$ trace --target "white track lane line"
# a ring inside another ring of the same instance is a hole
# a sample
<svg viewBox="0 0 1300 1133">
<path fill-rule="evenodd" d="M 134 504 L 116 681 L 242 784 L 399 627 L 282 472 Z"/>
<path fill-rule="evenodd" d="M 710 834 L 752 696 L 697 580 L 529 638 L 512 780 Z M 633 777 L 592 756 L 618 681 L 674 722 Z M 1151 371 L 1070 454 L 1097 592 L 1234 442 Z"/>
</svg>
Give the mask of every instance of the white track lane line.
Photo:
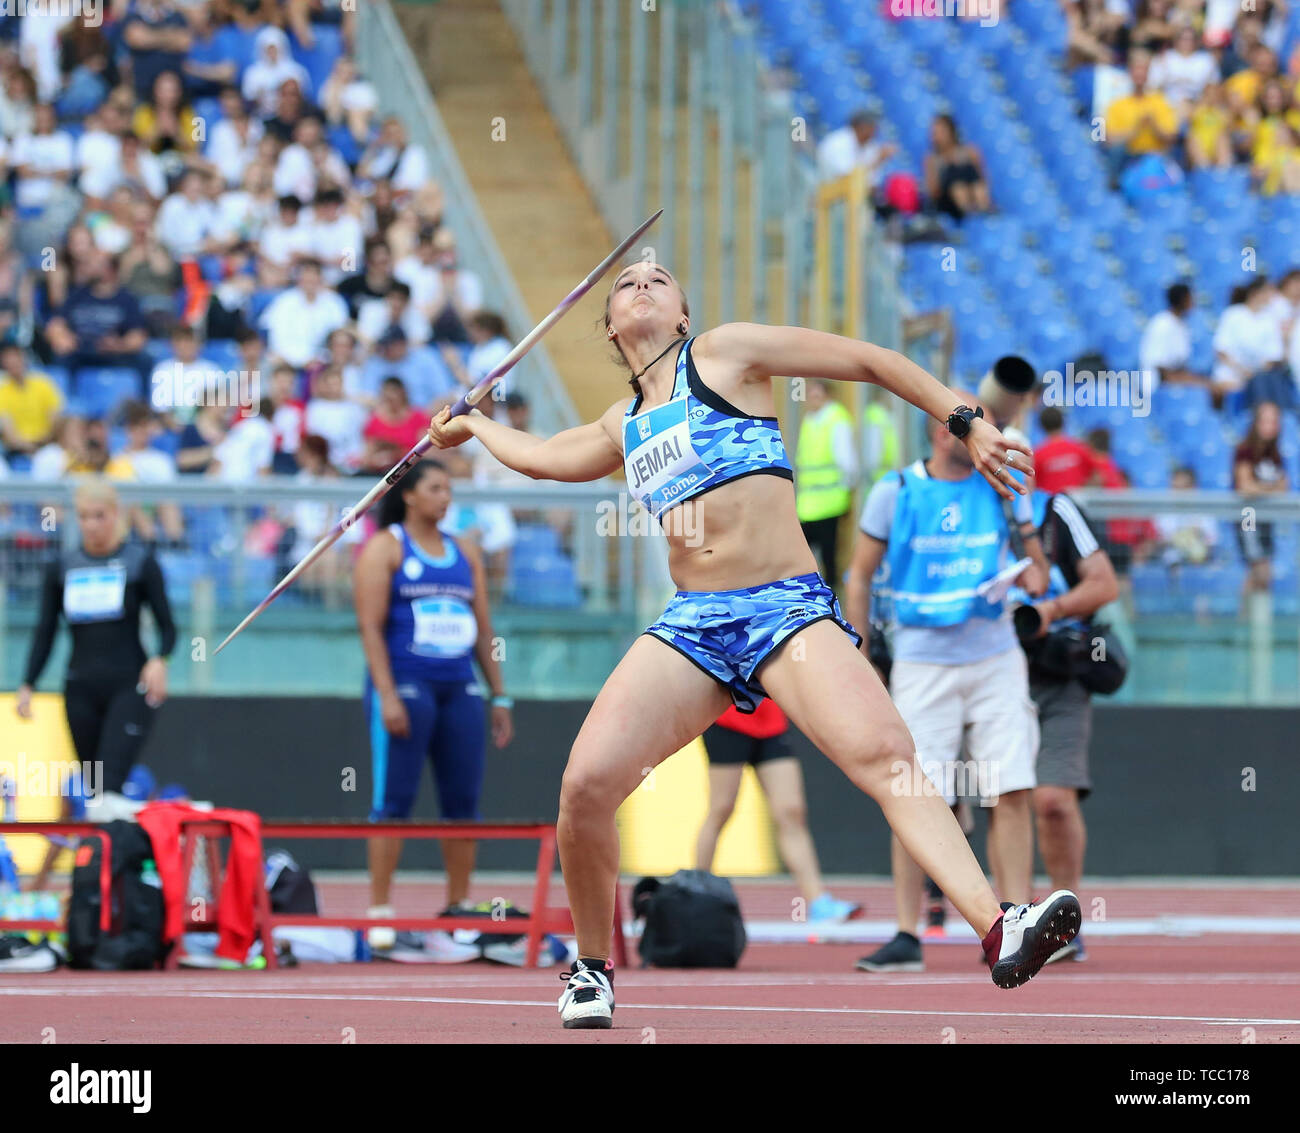
<svg viewBox="0 0 1300 1133">
<path fill-rule="evenodd" d="M 186 974 L 125 973 L 121 979 L 96 982 L 76 974 L 41 974 L 41 983 L 55 985 L 66 994 L 75 995 L 84 990 L 123 995 L 149 995 L 153 989 L 170 992 L 224 991 L 239 987 L 241 979 L 256 984 L 255 990 L 292 991 L 308 988 L 339 989 L 341 985 L 366 990 L 384 989 L 413 990 L 485 988 L 536 988 L 548 983 L 548 969 L 534 974 L 504 971 L 497 975 L 429 975 L 404 978 L 381 977 L 340 969 L 336 975 L 281 975 L 263 972 L 230 972 L 226 978 L 189 983 Z M 778 973 L 723 977 L 694 972 L 665 973 L 660 980 L 626 968 L 618 974 L 620 988 L 658 988 L 668 981 L 679 987 L 718 989 L 769 987 L 827 987 L 878 990 L 901 987 L 961 986 L 988 987 L 989 977 L 980 973 L 912 974 L 830 973 L 808 976 Z M 1300 972 L 1204 972 L 1164 973 L 1087 971 L 1076 966 L 1048 973 L 1048 979 L 1068 981 L 1069 986 L 1139 984 L 1143 986 L 1240 985 L 1279 987 L 1300 985 Z M 32 975 L 0 975 L 0 989 L 30 987 Z"/>
<path fill-rule="evenodd" d="M 870 1016 L 989 1018 L 1006 1022 L 1019 1017 L 1027 1019 L 1182 1022 L 1216 1025 L 1300 1026 L 1300 1019 L 1247 1018 L 1093 1013 L 1026 1012 L 1019 1016 L 1005 1012 L 951 1010 L 790 1007 L 743 1005 L 673 1004 L 625 1004 L 619 1004 L 625 1010 L 805 1014 Z M 150 998 L 191 998 L 333 1002 L 374 1002 L 402 1004 L 457 1005 L 502 1007 L 555 1008 L 555 1001 L 500 1000 L 453 997 L 392 996 L 343 994 L 300 995 L 271 992 L 227 992 L 152 992 Z M 0 994 L 18 997 L 68 996 L 69 989 L 20 989 L 2 988 Z"/>
</svg>

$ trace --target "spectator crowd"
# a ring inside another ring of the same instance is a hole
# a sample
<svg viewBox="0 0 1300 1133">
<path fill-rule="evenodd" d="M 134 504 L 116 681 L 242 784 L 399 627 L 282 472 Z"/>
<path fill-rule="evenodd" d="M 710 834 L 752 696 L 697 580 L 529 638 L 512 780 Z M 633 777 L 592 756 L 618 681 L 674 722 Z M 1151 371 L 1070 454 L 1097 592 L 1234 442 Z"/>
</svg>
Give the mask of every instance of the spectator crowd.
<svg viewBox="0 0 1300 1133">
<path fill-rule="evenodd" d="M 460 255 L 428 157 L 396 117 L 381 114 L 376 89 L 358 70 L 352 54 L 354 6 L 332 0 L 111 0 L 101 13 L 61 15 L 35 7 L 0 19 L 0 475 L 50 481 L 87 469 L 118 479 L 153 483 L 200 475 L 240 483 L 271 473 L 320 477 L 380 474 L 416 442 L 430 416 L 486 374 L 509 350 L 507 326 L 484 305 L 483 285 Z M 182 540 L 182 514 L 174 507 L 132 512 L 141 538 Z M 454 475 L 473 475 L 469 456 L 448 455 Z M 526 422 L 527 404 L 516 394 L 511 414 Z"/>
<path fill-rule="evenodd" d="M 1105 121 L 1105 137 L 1117 176 L 1132 162 L 1154 155 L 1176 160 L 1185 170 L 1249 166 L 1255 186 L 1265 195 L 1300 192 L 1300 45 L 1288 0 L 1262 0 L 1248 5 L 1229 0 L 1067 0 L 1068 59 L 1079 93 L 1092 115 Z"/>
</svg>

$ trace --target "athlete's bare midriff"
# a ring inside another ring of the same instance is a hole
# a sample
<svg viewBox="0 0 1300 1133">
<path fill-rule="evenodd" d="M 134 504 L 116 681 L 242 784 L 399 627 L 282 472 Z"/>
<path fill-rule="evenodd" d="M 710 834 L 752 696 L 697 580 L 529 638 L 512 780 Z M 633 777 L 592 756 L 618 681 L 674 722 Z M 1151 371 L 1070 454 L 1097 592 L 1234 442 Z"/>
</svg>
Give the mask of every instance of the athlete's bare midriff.
<svg viewBox="0 0 1300 1133">
<path fill-rule="evenodd" d="M 678 590 L 716 591 L 746 588 L 816 571 L 816 564 L 798 522 L 792 481 L 775 475 L 749 475 L 719 486 L 662 514 L 662 525 L 669 542 L 669 571 Z"/>
</svg>

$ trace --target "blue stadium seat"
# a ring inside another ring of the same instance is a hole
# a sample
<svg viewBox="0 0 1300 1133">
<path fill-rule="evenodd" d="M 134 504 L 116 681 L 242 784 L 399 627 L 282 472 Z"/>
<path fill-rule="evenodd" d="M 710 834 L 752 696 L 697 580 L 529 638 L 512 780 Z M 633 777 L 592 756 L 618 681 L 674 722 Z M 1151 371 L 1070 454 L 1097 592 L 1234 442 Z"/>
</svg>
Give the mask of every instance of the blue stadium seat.
<svg viewBox="0 0 1300 1133">
<path fill-rule="evenodd" d="M 1161 563 L 1134 563 L 1129 569 L 1129 577 L 1133 595 L 1134 605 L 1140 614 L 1153 615 L 1176 613 L 1180 603 L 1172 586 L 1168 569 Z"/>
<path fill-rule="evenodd" d="M 1140 459 L 1129 471 L 1132 486 L 1136 489 L 1152 490 L 1167 489 L 1170 484 L 1170 469 L 1167 461 L 1160 452 L 1153 452 L 1148 448 L 1142 455 Z"/>
<path fill-rule="evenodd" d="M 38 364 L 36 368 L 38 372 L 45 374 L 55 385 L 66 398 L 72 394 L 71 374 L 67 367 L 59 365 L 48 365 Z"/>
<path fill-rule="evenodd" d="M 238 369 L 241 360 L 238 345 L 234 340 L 222 339 L 209 339 L 201 349 L 201 356 L 223 369 Z"/>
<path fill-rule="evenodd" d="M 363 144 L 357 141 L 348 127 L 345 123 L 339 123 L 327 128 L 327 138 L 333 148 L 337 150 L 345 162 L 350 166 L 355 166 L 359 161 L 364 149 Z"/>
<path fill-rule="evenodd" d="M 296 36 L 290 35 L 291 50 L 295 59 L 307 70 L 311 83 L 312 100 L 316 101 L 336 62 L 343 52 L 341 31 L 336 27 L 313 23 L 312 32 L 315 37 L 315 44 L 310 48 L 305 48 L 297 40 Z"/>
<path fill-rule="evenodd" d="M 1212 418 L 1213 411 L 1210 394 L 1203 386 L 1171 385 L 1166 383 L 1156 388 L 1152 419 L 1159 421 L 1163 431 L 1174 439 L 1175 446 L 1182 440 L 1183 447 L 1180 452 L 1188 451 L 1191 446 L 1189 442 L 1200 444 L 1199 438 L 1205 426 Z"/>
<path fill-rule="evenodd" d="M 1247 167 L 1238 166 L 1225 169 L 1213 169 L 1193 170 L 1188 177 L 1188 184 L 1194 198 L 1212 211 L 1225 213 L 1250 192 L 1250 175 Z"/>
<path fill-rule="evenodd" d="M 1229 562 L 1200 570 L 1195 593 L 1199 603 L 1211 614 L 1222 616 L 1236 614 L 1240 606 L 1241 595 L 1246 573 L 1245 565 L 1238 562 Z"/>
<path fill-rule="evenodd" d="M 261 601 L 278 581 L 276 573 L 277 564 L 274 558 L 246 555 L 242 561 L 241 571 L 242 575 L 238 596 L 241 605 L 251 606 Z"/>
<path fill-rule="evenodd" d="M 518 527 L 512 553 L 515 557 L 526 558 L 532 557 L 543 558 L 560 556 L 562 553 L 558 534 L 550 525 L 540 524 L 523 524 Z"/>
<path fill-rule="evenodd" d="M 181 552 L 169 550 L 158 550 L 156 556 L 163 575 L 168 598 L 173 605 L 181 606 L 189 603 L 191 596 L 191 587 L 198 578 L 203 577 L 208 568 L 206 556 L 190 552 Z"/>
<path fill-rule="evenodd" d="M 213 97 L 201 97 L 194 100 L 192 109 L 195 116 L 207 123 L 214 124 L 222 120 L 220 105 L 220 99 Z"/>
<path fill-rule="evenodd" d="M 179 447 L 179 433 L 164 429 L 151 440 L 150 447 L 174 457 Z"/>
<path fill-rule="evenodd" d="M 516 554 L 511 557 L 507 590 L 512 602 L 522 605 L 557 608 L 572 608 L 580 605 L 582 600 L 572 562 L 562 556 L 552 555 L 523 556 Z"/>
<path fill-rule="evenodd" d="M 1229 490 L 1232 486 L 1231 454 L 1226 445 L 1218 446 L 1204 443 L 1191 454 L 1191 465 L 1196 475 L 1198 486 L 1208 490 Z"/>
<path fill-rule="evenodd" d="M 215 255 L 202 255 L 197 258 L 201 274 L 204 280 L 215 283 L 221 281 L 225 274 L 225 268 L 222 257 Z"/>
<path fill-rule="evenodd" d="M 236 62 L 239 68 L 239 78 L 242 82 L 244 70 L 254 61 L 254 44 L 258 27 L 242 28 L 233 23 L 224 25 L 216 30 L 215 36 L 221 44 L 223 56 Z"/>
<path fill-rule="evenodd" d="M 123 368 L 84 367 L 76 371 L 74 385 L 76 398 L 89 416 L 108 416 L 124 399 L 141 397 L 141 379 L 137 371 Z"/>
<path fill-rule="evenodd" d="M 150 339 L 145 344 L 144 351 L 149 357 L 151 362 L 155 365 L 171 357 L 173 353 L 171 344 L 168 339 Z"/>
<path fill-rule="evenodd" d="M 1009 11 L 1010 18 L 1031 35 L 1035 42 L 1057 53 L 1064 53 L 1066 47 L 1067 25 L 1065 16 L 1056 4 L 1011 4 Z"/>
<path fill-rule="evenodd" d="M 219 509 L 210 507 L 188 507 L 183 509 L 183 518 L 187 539 L 193 551 L 206 558 L 212 554 L 228 535 L 228 528 L 224 517 Z"/>
<path fill-rule="evenodd" d="M 279 293 L 273 290 L 260 290 L 253 293 L 248 300 L 247 313 L 247 320 L 250 325 L 256 326 L 260 321 L 262 314 Z"/>
<path fill-rule="evenodd" d="M 785 26 L 789 14 L 787 0 L 753 0 L 753 5 L 761 19 L 769 26 L 778 29 Z M 832 12 L 828 10 L 827 15 L 831 16 Z"/>
</svg>

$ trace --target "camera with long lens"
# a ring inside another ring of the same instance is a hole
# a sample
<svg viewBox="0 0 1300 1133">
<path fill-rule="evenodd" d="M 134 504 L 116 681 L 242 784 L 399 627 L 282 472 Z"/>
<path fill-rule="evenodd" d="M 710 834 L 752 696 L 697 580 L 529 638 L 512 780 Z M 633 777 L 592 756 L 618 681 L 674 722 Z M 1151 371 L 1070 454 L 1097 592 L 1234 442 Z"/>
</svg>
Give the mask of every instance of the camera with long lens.
<svg viewBox="0 0 1300 1133">
<path fill-rule="evenodd" d="M 978 390 L 980 401 L 987 406 L 994 422 L 1006 422 L 1016 418 L 1037 380 L 1036 372 L 1030 363 L 1018 355 L 1007 355 L 998 359 L 990 370 L 981 381 Z"/>
<path fill-rule="evenodd" d="M 1025 604 L 1016 607 L 1013 613 L 1013 624 L 1020 643 L 1032 667 L 1046 676 L 1061 680 L 1068 680 L 1082 677 L 1088 673 L 1091 667 L 1089 639 L 1081 630 L 1070 627 L 1061 627 L 1051 630 L 1042 637 L 1038 637 L 1042 624 L 1042 616 L 1034 606 Z"/>
</svg>

